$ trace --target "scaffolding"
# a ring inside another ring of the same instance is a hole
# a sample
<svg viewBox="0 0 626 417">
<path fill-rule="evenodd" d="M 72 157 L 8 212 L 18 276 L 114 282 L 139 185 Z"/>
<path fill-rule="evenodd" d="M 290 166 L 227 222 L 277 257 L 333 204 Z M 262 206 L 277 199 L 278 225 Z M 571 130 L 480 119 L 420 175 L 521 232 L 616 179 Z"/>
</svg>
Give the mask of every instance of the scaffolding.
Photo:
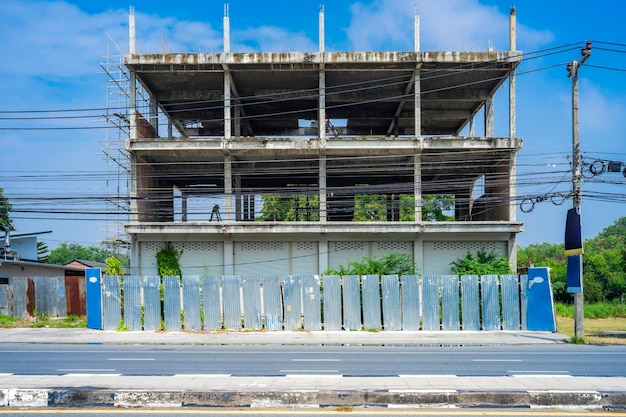
<svg viewBox="0 0 626 417">
<path fill-rule="evenodd" d="M 130 239 L 124 229 L 124 224 L 129 221 L 131 208 L 130 183 L 130 162 L 129 155 L 125 148 L 125 141 L 131 134 L 130 118 L 130 73 L 124 65 L 124 55 L 121 49 L 114 40 L 110 39 L 107 45 L 107 53 L 101 65 L 106 77 L 106 97 L 105 116 L 106 122 L 105 137 L 102 143 L 102 150 L 105 156 L 106 164 L 106 223 L 103 227 L 106 233 L 106 239 L 104 243 L 109 254 L 117 254 L 126 253 L 130 246 Z M 137 106 L 140 111 L 148 107 L 149 102 L 145 90 L 137 89 Z"/>
</svg>

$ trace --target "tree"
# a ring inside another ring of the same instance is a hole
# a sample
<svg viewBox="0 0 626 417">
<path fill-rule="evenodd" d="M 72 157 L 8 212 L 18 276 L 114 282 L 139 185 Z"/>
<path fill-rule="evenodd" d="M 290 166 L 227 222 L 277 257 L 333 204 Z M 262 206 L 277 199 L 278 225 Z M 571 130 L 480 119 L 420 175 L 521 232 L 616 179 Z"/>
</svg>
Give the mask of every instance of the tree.
<svg viewBox="0 0 626 417">
<path fill-rule="evenodd" d="M 508 260 L 505 255 L 501 255 L 494 251 L 489 252 L 483 251 L 478 251 L 475 257 L 469 250 L 464 257 L 452 262 L 450 265 L 454 274 L 461 275 L 504 275 L 512 273 Z"/>
<path fill-rule="evenodd" d="M 9 216 L 9 212 L 12 210 L 12 206 L 9 200 L 3 194 L 4 189 L 0 187 L 0 227 L 7 227 L 11 230 L 15 230 L 12 221 Z"/>
<path fill-rule="evenodd" d="M 115 276 L 121 276 L 125 275 L 123 266 L 121 260 L 115 257 L 107 257 L 104 270 L 104 275 Z"/>
<path fill-rule="evenodd" d="M 380 257 L 372 257 L 374 258 L 364 257 L 360 262 L 354 261 L 349 261 L 347 265 L 340 264 L 337 270 L 330 270 L 326 271 L 326 275 L 339 275 L 343 276 L 348 275 L 414 275 L 416 269 L 411 256 L 412 255 L 399 253 L 390 253 Z"/>
<path fill-rule="evenodd" d="M 49 252 L 48 245 L 44 242 L 38 241 L 37 244 L 37 260 L 40 262 L 48 262 Z"/>
<path fill-rule="evenodd" d="M 56 248 L 50 251 L 48 258 L 48 262 L 53 264 L 64 265 L 77 259 L 89 261 L 101 262 L 105 262 L 107 258 L 107 253 L 103 248 L 92 246 L 85 247 L 76 243 L 69 243 L 63 242 Z"/>
<path fill-rule="evenodd" d="M 180 257 L 182 253 L 176 250 L 172 245 L 168 243 L 165 247 L 158 251 L 156 255 L 156 260 L 157 268 L 159 276 L 163 277 L 168 276 L 177 276 L 181 278 L 182 274 L 179 262 Z"/>
<path fill-rule="evenodd" d="M 291 194 L 287 195 L 273 194 L 269 194 L 261 196 L 262 204 L 260 219 L 270 221 L 319 221 L 319 196 L 312 194 L 306 194 Z"/>
</svg>

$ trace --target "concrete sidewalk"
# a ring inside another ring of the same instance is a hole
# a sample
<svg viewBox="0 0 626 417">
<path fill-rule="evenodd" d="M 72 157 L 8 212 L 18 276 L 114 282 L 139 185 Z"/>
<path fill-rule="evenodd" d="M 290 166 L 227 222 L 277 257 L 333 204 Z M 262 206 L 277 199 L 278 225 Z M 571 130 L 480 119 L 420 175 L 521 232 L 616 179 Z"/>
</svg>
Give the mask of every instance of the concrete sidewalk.
<svg viewBox="0 0 626 417">
<path fill-rule="evenodd" d="M 290 375 L 274 377 L 242 377 L 226 375 L 185 375 L 150 377 L 92 374 L 33 376 L 0 374 L 0 407 L 236 407 L 403 407 L 407 408 L 472 407 L 555 407 L 585 409 L 626 409 L 626 377 L 612 378 L 533 375 L 494 377 L 459 377 L 451 375 L 400 375 L 396 377 L 343 377 L 339 375 Z M 0 348 L 7 343 L 171 344 L 220 345 L 253 344 L 342 345 L 413 345 L 436 346 L 520 345 L 561 343 L 567 337 L 557 333 L 520 331 L 516 332 L 421 332 L 209 332 L 205 333 L 169 332 L 121 332 L 84 329 L 0 329 Z"/>
</svg>

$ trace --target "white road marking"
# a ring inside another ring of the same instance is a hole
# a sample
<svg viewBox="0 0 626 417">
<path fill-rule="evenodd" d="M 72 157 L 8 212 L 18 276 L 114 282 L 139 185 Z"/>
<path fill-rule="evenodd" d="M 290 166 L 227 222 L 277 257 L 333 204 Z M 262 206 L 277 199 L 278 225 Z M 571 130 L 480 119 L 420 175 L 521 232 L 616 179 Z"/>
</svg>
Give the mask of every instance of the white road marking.
<svg viewBox="0 0 626 417">
<path fill-rule="evenodd" d="M 338 359 L 292 359 L 293 362 L 339 362 L 342 360 Z"/>
<path fill-rule="evenodd" d="M 152 358 L 109 358 L 106 360 L 111 361 L 153 361 L 156 359 Z"/>
<path fill-rule="evenodd" d="M 338 370 L 321 370 L 318 369 L 314 370 L 278 370 L 278 372 L 288 374 L 298 374 L 303 373 L 307 374 L 314 373 L 336 373 L 340 371 Z"/>
<path fill-rule="evenodd" d="M 520 359 L 473 359 L 474 362 L 521 362 L 524 360 Z"/>
<path fill-rule="evenodd" d="M 58 372 L 70 372 L 68 373 L 75 372 L 79 373 L 98 372 L 112 372 L 116 371 L 116 369 L 104 368 L 85 368 L 81 369 L 73 368 L 63 368 L 55 370 Z"/>
</svg>

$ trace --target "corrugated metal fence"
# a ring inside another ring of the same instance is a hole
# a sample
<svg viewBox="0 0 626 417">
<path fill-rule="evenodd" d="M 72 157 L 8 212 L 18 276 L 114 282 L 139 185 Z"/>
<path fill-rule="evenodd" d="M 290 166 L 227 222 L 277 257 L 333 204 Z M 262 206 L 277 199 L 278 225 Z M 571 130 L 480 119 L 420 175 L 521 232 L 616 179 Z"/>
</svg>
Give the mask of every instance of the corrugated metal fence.
<svg viewBox="0 0 626 417">
<path fill-rule="evenodd" d="M 228 275 L 218 276 L 156 277 L 103 277 L 103 327 L 108 330 L 119 329 L 122 323 L 128 330 L 213 330 L 217 329 L 238 330 L 360 330 L 514 330 L 525 329 L 525 305 L 527 277 L 514 275 L 458 276 L 454 275 L 434 276 L 398 275 L 336 276 L 250 276 Z"/>
</svg>

